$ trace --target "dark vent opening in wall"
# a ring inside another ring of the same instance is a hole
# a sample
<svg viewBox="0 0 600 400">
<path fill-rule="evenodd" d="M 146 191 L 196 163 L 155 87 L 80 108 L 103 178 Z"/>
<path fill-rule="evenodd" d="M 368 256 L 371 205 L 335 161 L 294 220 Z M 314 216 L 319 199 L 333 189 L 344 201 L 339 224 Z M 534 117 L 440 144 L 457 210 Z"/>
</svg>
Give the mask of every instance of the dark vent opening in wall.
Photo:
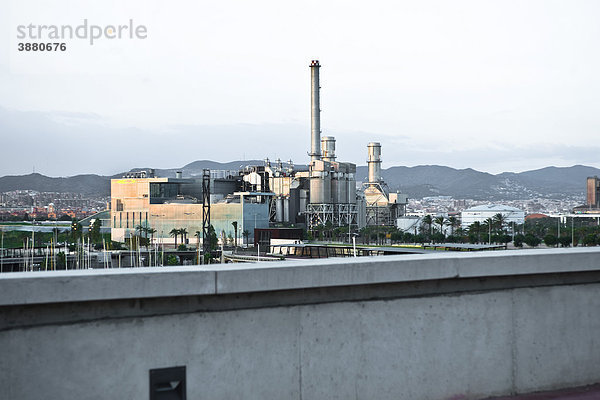
<svg viewBox="0 0 600 400">
<path fill-rule="evenodd" d="M 178 367 L 156 369 L 149 370 L 150 376 L 150 400 L 186 400 L 186 366 L 180 366 Z"/>
</svg>

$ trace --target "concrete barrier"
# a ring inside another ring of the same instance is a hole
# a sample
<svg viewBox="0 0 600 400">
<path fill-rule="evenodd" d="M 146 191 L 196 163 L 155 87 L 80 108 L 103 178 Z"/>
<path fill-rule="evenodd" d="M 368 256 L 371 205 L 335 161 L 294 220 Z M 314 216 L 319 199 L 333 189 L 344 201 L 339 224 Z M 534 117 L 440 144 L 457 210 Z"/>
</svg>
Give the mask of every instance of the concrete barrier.
<svg viewBox="0 0 600 400">
<path fill-rule="evenodd" d="M 583 248 L 434 254 L 208 266 L 0 274 L 0 371 L 0 398 L 15 399 L 61 398 L 94 399 L 103 398 L 150 399 L 149 369 L 186 366 L 188 399 L 338 399 L 472 399 L 589 384 L 600 382 L 600 250 Z"/>
</svg>

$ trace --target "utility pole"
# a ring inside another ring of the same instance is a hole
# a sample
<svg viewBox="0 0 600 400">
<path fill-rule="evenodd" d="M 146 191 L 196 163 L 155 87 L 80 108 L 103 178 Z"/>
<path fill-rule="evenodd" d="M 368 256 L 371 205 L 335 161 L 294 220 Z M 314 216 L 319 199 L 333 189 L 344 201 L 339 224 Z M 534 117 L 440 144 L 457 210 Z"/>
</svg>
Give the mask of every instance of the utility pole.
<svg viewBox="0 0 600 400">
<path fill-rule="evenodd" d="M 224 249 L 225 235 L 225 231 L 222 231 L 221 234 L 221 254 L 220 261 L 222 265 L 224 262 Z"/>
<path fill-rule="evenodd" d="M 32 239 L 31 237 L 32 243 L 31 264 L 32 272 L 33 270 L 34 261 L 35 243 L 35 235 L 34 231 L 35 227 L 34 228 L 35 222 L 35 218 L 33 218 L 32 221 Z"/>
<path fill-rule="evenodd" d="M 571 237 L 572 241 L 571 243 L 572 247 L 575 247 L 574 238 L 574 220 L 575 218 L 576 217 L 572 216 L 572 233 Z"/>
<path fill-rule="evenodd" d="M 1 237 L 0 252 L 1 250 L 0 257 L 0 273 L 3 273 L 3 267 L 4 249 L 3 241 L 4 235 L 4 231 L 3 227 L 0 227 Z"/>
</svg>

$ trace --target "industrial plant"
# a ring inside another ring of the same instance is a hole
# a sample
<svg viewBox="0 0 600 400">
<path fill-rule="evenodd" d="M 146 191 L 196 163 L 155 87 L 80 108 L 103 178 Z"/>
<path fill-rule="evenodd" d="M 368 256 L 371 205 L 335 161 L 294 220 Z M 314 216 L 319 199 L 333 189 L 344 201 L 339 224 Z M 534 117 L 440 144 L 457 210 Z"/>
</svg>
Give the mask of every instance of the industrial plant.
<svg viewBox="0 0 600 400">
<path fill-rule="evenodd" d="M 191 238 L 185 238 L 186 243 L 206 237 L 208 225 L 212 225 L 216 232 L 235 238 L 246 236 L 248 240 L 254 240 L 255 229 L 295 227 L 313 231 L 320 226 L 347 227 L 349 234 L 365 226 L 394 226 L 397 218 L 404 215 L 408 197 L 398 192 L 391 193 L 381 174 L 381 145 L 377 142 L 368 143 L 368 179 L 357 189 L 356 164 L 339 161 L 336 152 L 336 139 L 332 136 L 321 136 L 320 79 L 320 62 L 313 59 L 310 64 L 311 86 L 311 142 L 308 166 L 296 167 L 290 159 L 285 166 L 279 159 L 272 163 L 267 157 L 263 165 L 248 165 L 237 171 L 204 171 L 203 178 L 183 178 L 179 172 L 175 178 L 156 177 L 153 170 L 132 173 L 111 181 L 111 224 L 112 240 L 123 241 L 132 236 L 140 226 L 153 229 L 153 239 L 168 240 L 173 229 L 185 230 Z"/>
</svg>

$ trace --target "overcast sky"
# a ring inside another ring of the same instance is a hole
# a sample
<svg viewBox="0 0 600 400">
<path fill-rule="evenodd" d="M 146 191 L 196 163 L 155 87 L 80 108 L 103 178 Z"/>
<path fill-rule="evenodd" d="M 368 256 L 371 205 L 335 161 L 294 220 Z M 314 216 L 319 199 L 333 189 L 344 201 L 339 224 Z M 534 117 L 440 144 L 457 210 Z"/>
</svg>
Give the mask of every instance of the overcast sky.
<svg viewBox="0 0 600 400">
<path fill-rule="evenodd" d="M 367 142 L 381 141 L 384 166 L 436 164 L 473 169 L 494 173 L 579 164 L 600 167 L 600 77 L 600 2 L 596 1 L 301 1 L 122 1 L 10 0 L 0 2 L 0 175 L 38 172 L 55 177 L 85 173 L 111 174 L 137 167 L 172 168 L 200 159 L 223 161 L 270 158 L 292 159 L 296 163 L 307 163 L 310 144 L 310 59 L 321 60 L 322 134 L 336 136 L 338 159 L 365 165 Z M 99 26 L 133 23 L 147 27 L 146 39 L 100 39 L 93 44 L 81 39 L 53 40 L 68 44 L 65 52 L 18 52 L 18 25 L 81 25 L 84 19 Z"/>
</svg>

